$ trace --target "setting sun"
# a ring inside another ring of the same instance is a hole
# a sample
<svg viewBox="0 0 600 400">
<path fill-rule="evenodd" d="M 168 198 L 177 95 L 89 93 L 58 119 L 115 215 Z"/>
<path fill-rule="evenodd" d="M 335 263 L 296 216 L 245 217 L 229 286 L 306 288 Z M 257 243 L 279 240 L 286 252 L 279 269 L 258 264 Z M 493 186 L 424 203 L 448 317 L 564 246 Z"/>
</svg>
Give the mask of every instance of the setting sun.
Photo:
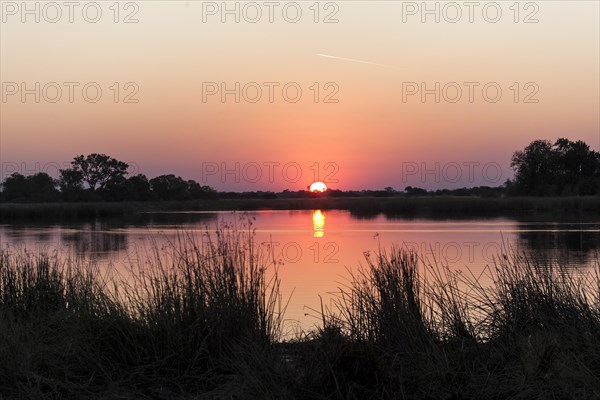
<svg viewBox="0 0 600 400">
<path fill-rule="evenodd" d="M 311 184 L 309 190 L 312 192 L 324 192 L 327 190 L 327 186 L 322 182 L 315 182 Z"/>
</svg>

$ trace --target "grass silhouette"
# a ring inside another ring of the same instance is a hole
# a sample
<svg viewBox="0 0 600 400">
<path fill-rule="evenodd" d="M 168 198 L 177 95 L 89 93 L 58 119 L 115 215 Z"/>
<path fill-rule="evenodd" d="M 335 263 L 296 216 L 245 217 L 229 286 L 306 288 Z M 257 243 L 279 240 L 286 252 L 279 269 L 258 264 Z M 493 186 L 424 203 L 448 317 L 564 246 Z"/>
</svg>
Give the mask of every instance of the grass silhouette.
<svg viewBox="0 0 600 400">
<path fill-rule="evenodd" d="M 0 392 L 3 398 L 106 398 L 347 399 L 496 399 L 599 398 L 600 392 L 600 293 L 599 264 L 594 271 L 576 271 L 550 256 L 544 261 L 510 251 L 500 254 L 484 280 L 427 260 L 404 248 L 390 248 L 367 254 L 364 264 L 349 274 L 347 285 L 341 287 L 331 308 L 322 310 L 321 325 L 290 340 L 282 340 L 284 308 L 279 289 L 277 263 L 255 243 L 251 225 L 243 227 L 223 226 L 198 240 L 182 233 L 169 248 L 153 248 L 128 275 L 115 275 L 83 260 L 46 255 L 0 252 Z"/>
</svg>

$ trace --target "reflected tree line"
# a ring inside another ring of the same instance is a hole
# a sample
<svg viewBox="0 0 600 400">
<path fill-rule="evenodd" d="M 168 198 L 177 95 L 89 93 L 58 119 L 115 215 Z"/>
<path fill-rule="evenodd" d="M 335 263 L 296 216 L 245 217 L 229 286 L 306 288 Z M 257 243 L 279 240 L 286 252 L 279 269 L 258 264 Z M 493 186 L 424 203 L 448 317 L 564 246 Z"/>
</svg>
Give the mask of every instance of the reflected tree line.
<svg viewBox="0 0 600 400">
<path fill-rule="evenodd" d="M 600 233 L 598 230 L 600 226 L 596 225 L 595 229 L 587 230 L 585 226 L 578 225 L 574 225 L 571 230 L 565 230 L 565 226 L 554 225 L 531 226 L 531 231 L 519 232 L 518 237 L 518 244 L 529 252 L 539 257 L 555 257 L 566 260 L 586 262 L 591 261 L 591 258 L 597 257 L 600 251 Z"/>
<path fill-rule="evenodd" d="M 113 220 L 107 219 L 90 222 L 78 222 L 54 224 L 41 227 L 32 228 L 27 225 L 11 224 L 0 228 L 0 244 L 3 235 L 10 244 L 18 249 L 32 248 L 29 238 L 33 238 L 39 252 L 51 254 L 55 251 L 62 252 L 72 252 L 77 255 L 92 256 L 97 259 L 111 259 L 116 256 L 120 257 L 126 253 L 134 257 L 138 239 L 132 236 L 128 228 L 172 228 L 179 230 L 196 225 L 204 227 L 215 224 L 218 219 L 218 215 L 213 213 L 149 213 L 137 215 L 134 220 Z"/>
<path fill-rule="evenodd" d="M 92 256 L 97 259 L 108 260 L 134 258 L 141 243 L 140 239 L 127 228 L 140 227 L 171 228 L 182 231 L 198 223 L 204 227 L 218 221 L 218 213 L 176 213 L 154 214 L 147 214 L 145 221 L 131 222 L 103 220 L 93 222 L 49 225 L 43 228 L 25 228 L 18 225 L 6 225 L 0 229 L 0 239 L 4 239 L 16 248 L 31 248 L 30 239 L 34 239 L 37 250 L 52 254 L 53 251 L 70 252 L 79 255 Z M 527 253 L 538 259 L 560 259 L 575 265 L 589 265 L 600 253 L 600 224 L 591 225 L 551 223 L 528 223 L 518 226 L 522 230 L 516 233 L 515 242 L 509 244 L 518 251 Z M 500 249 L 504 243 L 498 243 Z"/>
</svg>

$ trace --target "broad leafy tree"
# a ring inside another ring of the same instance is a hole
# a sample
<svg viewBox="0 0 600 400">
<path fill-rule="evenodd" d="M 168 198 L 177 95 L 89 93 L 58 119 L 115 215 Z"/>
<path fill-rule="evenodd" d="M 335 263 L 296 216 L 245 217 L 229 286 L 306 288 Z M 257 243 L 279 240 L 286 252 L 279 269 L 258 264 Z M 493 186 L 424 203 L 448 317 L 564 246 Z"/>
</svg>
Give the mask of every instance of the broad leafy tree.
<svg viewBox="0 0 600 400">
<path fill-rule="evenodd" d="M 34 201 L 39 202 L 54 201 L 58 199 L 59 193 L 56 187 L 56 181 L 46 173 L 40 172 L 27 177 L 26 179 L 29 198 Z"/>
<path fill-rule="evenodd" d="M 190 198 L 188 190 L 188 183 L 180 177 L 172 174 L 162 175 L 149 180 L 152 190 L 159 200 L 184 200 Z"/>
<path fill-rule="evenodd" d="M 523 149 L 515 152 L 512 157 L 511 166 L 515 171 L 515 180 L 521 192 L 528 194 L 540 195 L 544 194 L 549 195 L 548 191 L 549 183 L 556 177 L 556 162 L 551 143 L 547 140 L 535 140 Z"/>
<path fill-rule="evenodd" d="M 140 201 L 144 201 L 151 200 L 153 195 L 150 183 L 148 179 L 144 174 L 140 174 L 129 177 L 125 183 L 125 187 L 126 191 L 125 198 L 127 200 Z"/>
<path fill-rule="evenodd" d="M 122 180 L 127 173 L 128 164 L 106 155 L 94 153 L 84 157 L 83 155 L 76 156 L 72 162 L 72 169 L 80 173 L 84 181 L 92 192 L 98 189 L 103 189 L 110 183 L 117 183 Z"/>
<path fill-rule="evenodd" d="M 517 151 L 513 154 L 511 165 L 515 171 L 515 186 L 519 194 L 536 195 L 591 194 L 598 193 L 598 180 L 600 176 L 600 153 L 593 151 L 585 142 L 579 141 L 574 142 L 564 138 L 560 138 L 553 144 L 547 140 L 536 140 L 532 142 L 522 150 Z"/>
<path fill-rule="evenodd" d="M 2 187 L 3 189 L 2 194 L 3 200 L 10 201 L 24 198 L 27 193 L 27 186 L 26 177 L 18 172 L 14 172 L 4 180 Z"/>
<path fill-rule="evenodd" d="M 5 179 L 3 185 L 2 199 L 6 201 L 17 201 L 40 202 L 53 201 L 58 199 L 59 193 L 56 187 L 56 183 L 48 174 L 41 172 L 26 177 L 19 173 L 15 172 Z"/>
<path fill-rule="evenodd" d="M 58 185 L 62 194 L 63 199 L 67 201 L 71 201 L 80 200 L 83 192 L 83 177 L 80 171 L 71 168 L 61 169 L 59 172 Z"/>
<path fill-rule="evenodd" d="M 209 186 L 205 185 L 201 185 L 197 182 L 193 180 L 187 180 L 188 187 L 187 189 L 189 194 L 192 199 L 207 199 L 216 198 L 217 194 L 216 190 Z"/>
</svg>

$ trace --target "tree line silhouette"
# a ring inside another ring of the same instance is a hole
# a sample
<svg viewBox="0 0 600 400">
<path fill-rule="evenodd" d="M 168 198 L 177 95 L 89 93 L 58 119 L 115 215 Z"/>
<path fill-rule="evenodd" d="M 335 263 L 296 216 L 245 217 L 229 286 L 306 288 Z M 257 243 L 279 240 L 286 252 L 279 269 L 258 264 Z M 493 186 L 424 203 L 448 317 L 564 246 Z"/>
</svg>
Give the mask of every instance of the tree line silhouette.
<svg viewBox="0 0 600 400">
<path fill-rule="evenodd" d="M 175 200 L 210 199 L 216 198 L 217 191 L 209 186 L 201 185 L 193 180 L 185 180 L 178 176 L 171 174 L 163 175 L 150 179 L 143 174 L 138 174 L 127 178 L 129 164 L 103 154 L 94 153 L 86 156 L 80 155 L 75 157 L 71 163 L 71 168 L 60 169 L 58 179 L 54 179 L 44 172 L 40 172 L 26 177 L 19 173 L 13 173 L 5 179 L 2 185 L 2 200 L 7 201 L 24 201 L 41 202 L 62 200 L 67 201 L 126 201 Z"/>
<path fill-rule="evenodd" d="M 561 138 L 553 143 L 547 140 L 535 140 L 523 149 L 514 152 L 511 159 L 511 166 L 515 172 L 515 178 L 497 187 L 482 186 L 470 188 L 428 190 L 417 187 L 407 186 L 402 192 L 390 187 L 379 190 L 345 191 L 331 189 L 320 195 L 305 190 L 295 191 L 286 190 L 280 193 L 268 192 L 218 192 L 212 187 L 171 174 L 161 175 L 149 180 L 143 173 L 127 177 L 129 165 L 105 154 L 78 155 L 72 160 L 70 168 L 60 169 L 58 178 L 54 179 L 43 171 L 26 177 L 17 171 L 4 179 L 0 199 L 5 202 L 100 201 L 157 201 L 211 199 L 237 199 L 250 198 L 263 199 L 284 198 L 373 196 L 378 197 L 440 195 L 494 197 L 517 195 L 540 196 L 600 195 L 600 153 L 593 150 L 584 142 Z"/>
<path fill-rule="evenodd" d="M 508 187 L 518 194 L 524 194 L 538 196 L 585 195 L 600 194 L 600 153 L 594 151 L 583 141 L 571 141 L 565 138 L 560 138 L 554 144 L 547 140 L 536 140 L 532 142 L 522 150 L 517 151 L 512 155 L 511 165 L 515 171 L 515 178 Z"/>
</svg>

